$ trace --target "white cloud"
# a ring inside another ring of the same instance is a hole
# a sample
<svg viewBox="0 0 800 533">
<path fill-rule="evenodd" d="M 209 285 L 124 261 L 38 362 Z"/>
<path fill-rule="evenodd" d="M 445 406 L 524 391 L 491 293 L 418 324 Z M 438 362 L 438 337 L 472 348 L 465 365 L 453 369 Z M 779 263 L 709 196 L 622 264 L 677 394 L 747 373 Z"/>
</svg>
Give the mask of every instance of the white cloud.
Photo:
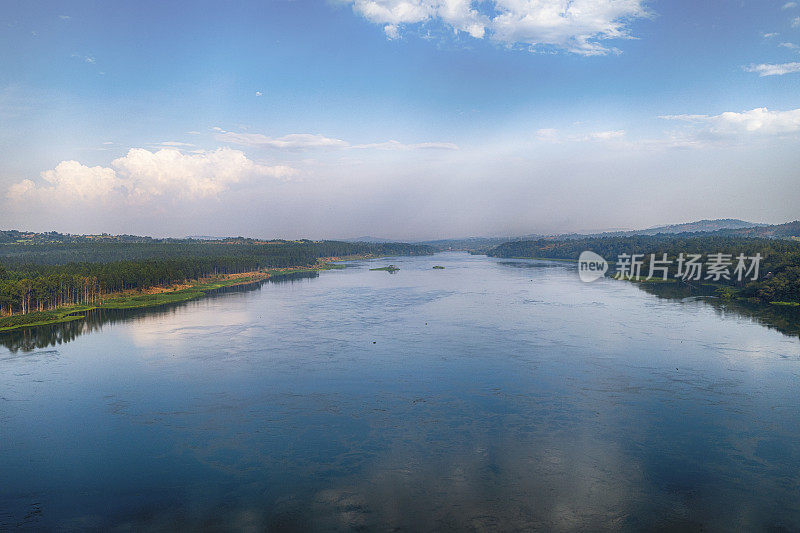
<svg viewBox="0 0 800 533">
<path fill-rule="evenodd" d="M 446 23 L 454 28 L 454 30 L 464 32 L 475 38 L 483 38 L 486 32 L 486 28 L 490 21 L 488 17 L 480 14 L 477 10 L 472 7 L 473 2 L 470 0 L 445 0 L 439 3 L 438 16 Z"/>
<path fill-rule="evenodd" d="M 779 44 L 780 47 L 782 47 L 794 50 L 800 48 L 799 46 L 793 43 L 788 42 L 784 42 Z"/>
<path fill-rule="evenodd" d="M 774 32 L 772 33 L 763 33 L 763 37 L 768 39 L 771 38 L 777 37 L 779 34 L 779 33 Z"/>
<path fill-rule="evenodd" d="M 800 132 L 800 109 L 785 111 L 771 111 L 766 108 L 758 108 L 740 113 L 734 112 L 727 112 L 717 115 L 673 115 L 661 116 L 662 119 L 683 121 L 699 125 L 705 133 L 717 136 L 723 136 L 747 134 L 778 135 Z"/>
<path fill-rule="evenodd" d="M 21 200 L 32 197 L 52 194 L 53 199 L 66 198 L 84 201 L 104 198 L 114 191 L 119 184 L 116 173 L 113 169 L 99 166 L 91 167 L 85 166 L 76 161 L 62 161 L 54 169 L 40 173 L 44 183 L 39 187 L 32 181 L 27 179 L 10 187 L 8 191 L 8 198 L 12 200 Z"/>
<path fill-rule="evenodd" d="M 463 32 L 479 39 L 487 35 L 493 40 L 508 45 L 525 45 L 533 48 L 552 47 L 583 55 L 603 55 L 616 50 L 601 43 L 605 40 L 631 38 L 628 25 L 631 20 L 648 16 L 643 0 L 394 0 L 345 0 L 352 5 L 355 12 L 373 23 L 384 25 L 384 31 L 389 39 L 399 38 L 401 26 L 438 21 L 458 32 Z"/>
<path fill-rule="evenodd" d="M 384 28 L 384 32 L 388 39 L 392 40 L 397 39 L 400 37 L 399 33 L 399 29 L 397 25 L 393 24 L 387 24 Z"/>
<path fill-rule="evenodd" d="M 368 20 L 375 23 L 386 23 L 394 25 L 405 23 L 416 23 L 425 21 L 435 15 L 436 9 L 432 2 L 425 0 L 353 0 L 353 9 Z"/>
<path fill-rule="evenodd" d="M 756 64 L 743 67 L 745 71 L 749 72 L 758 73 L 760 77 L 779 75 L 783 75 L 791 73 L 800 72 L 800 62 L 789 62 L 791 63 L 775 64 Z"/>
<path fill-rule="evenodd" d="M 126 155 L 111 162 L 110 167 L 97 166 L 89 167 L 75 161 L 63 161 L 52 170 L 41 172 L 42 181 L 38 184 L 28 179 L 11 186 L 7 193 L 8 199 L 14 202 L 38 200 L 59 206 L 74 202 L 101 203 L 142 203 L 159 197 L 171 200 L 180 199 L 194 199 L 214 197 L 228 189 L 231 185 L 255 178 L 289 178 L 297 172 L 293 169 L 285 166 L 265 166 L 248 159 L 243 152 L 227 148 L 222 148 L 212 151 L 202 151 L 192 155 L 185 154 L 175 149 L 163 149 L 153 152 L 143 149 L 131 149 Z"/>
<path fill-rule="evenodd" d="M 459 148 L 456 144 L 441 142 L 431 142 L 406 144 L 393 140 L 384 142 L 353 145 L 352 148 L 357 149 L 399 150 L 433 149 L 434 150 L 459 150 Z"/>
<path fill-rule="evenodd" d="M 800 17 L 796 17 L 791 21 L 791 25 L 793 28 L 797 28 L 800 27 Z"/>
<path fill-rule="evenodd" d="M 71 19 L 71 16 L 67 15 L 59 15 L 59 18 L 62 20 L 67 21 Z"/>
<path fill-rule="evenodd" d="M 792 1 L 785 3 L 782 7 L 782 9 L 786 10 L 787 9 L 791 9 L 797 7 L 798 4 L 796 2 Z"/>
<path fill-rule="evenodd" d="M 264 96 L 262 95 L 264 94 L 260 91 L 256 91 L 255 95 L 258 97 Z"/>
<path fill-rule="evenodd" d="M 216 137 L 219 141 L 246 146 L 294 150 L 315 149 L 364 149 L 397 150 L 432 149 L 459 150 L 458 146 L 452 143 L 444 142 L 428 142 L 405 144 L 395 140 L 374 143 L 352 144 L 344 140 L 328 137 L 318 134 L 291 134 L 276 138 L 257 133 L 241 133 L 226 131 L 220 128 L 213 128 L 220 133 Z"/>
<path fill-rule="evenodd" d="M 216 150 L 192 155 L 187 155 L 172 149 L 165 149 L 154 152 L 142 149 L 131 149 L 125 157 L 112 161 L 112 166 L 127 178 L 126 185 L 131 195 L 147 197 L 167 195 L 172 195 L 184 198 L 197 198 L 215 196 L 232 185 L 250 177 L 266 177 L 285 178 L 293 173 L 289 167 L 270 167 L 258 164 L 248 159 L 243 152 L 226 148 Z"/>
<path fill-rule="evenodd" d="M 623 130 L 613 130 L 609 131 L 594 132 L 589 134 L 586 138 L 588 140 L 595 140 L 602 141 L 609 140 L 620 139 L 624 137 L 626 132 Z"/>
<path fill-rule="evenodd" d="M 322 135 L 314 134 L 291 134 L 276 138 L 268 137 L 262 134 L 252 133 L 238 133 L 217 129 L 220 133 L 216 139 L 226 142 L 246 146 L 255 146 L 285 149 L 332 148 L 339 148 L 348 146 L 348 143 L 339 139 L 329 138 Z"/>
<path fill-rule="evenodd" d="M 536 139 L 541 141 L 550 142 L 558 142 L 560 139 L 558 130 L 550 128 L 543 128 L 536 131 Z"/>
<path fill-rule="evenodd" d="M 623 139 L 627 133 L 623 130 L 613 130 L 593 132 L 585 134 L 566 134 L 562 135 L 558 130 L 549 128 L 536 130 L 536 138 L 538 141 L 558 143 L 565 142 L 598 142 L 618 140 Z"/>
<path fill-rule="evenodd" d="M 177 148 L 182 147 L 192 147 L 196 146 L 194 144 L 174 141 L 167 141 L 160 143 L 160 146 L 175 147 Z"/>
</svg>

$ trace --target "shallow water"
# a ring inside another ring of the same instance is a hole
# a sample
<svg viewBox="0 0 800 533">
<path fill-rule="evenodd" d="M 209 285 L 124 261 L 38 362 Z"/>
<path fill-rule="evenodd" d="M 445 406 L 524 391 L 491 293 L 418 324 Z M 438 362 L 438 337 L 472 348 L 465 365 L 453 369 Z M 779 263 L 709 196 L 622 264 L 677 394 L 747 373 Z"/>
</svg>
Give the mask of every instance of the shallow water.
<svg viewBox="0 0 800 533">
<path fill-rule="evenodd" d="M 0 337 L 0 528 L 102 529 L 457 530 L 704 528 L 708 530 L 800 528 L 800 344 L 791 315 L 779 329 L 764 327 L 764 318 L 693 298 L 659 297 L 629 283 L 610 280 L 581 284 L 572 265 L 532 261 L 508 261 L 456 253 L 355 263 L 349 269 L 227 292 L 169 308 L 96 314 L 83 321 Z M 394 273 L 367 270 L 390 262 L 402 268 Z"/>
</svg>

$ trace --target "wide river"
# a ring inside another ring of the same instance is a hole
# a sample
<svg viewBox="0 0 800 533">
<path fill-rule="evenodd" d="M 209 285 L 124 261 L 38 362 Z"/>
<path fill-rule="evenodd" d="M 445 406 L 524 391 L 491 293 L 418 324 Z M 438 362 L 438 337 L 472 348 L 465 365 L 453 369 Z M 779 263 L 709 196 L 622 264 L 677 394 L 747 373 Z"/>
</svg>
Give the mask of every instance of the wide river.
<svg viewBox="0 0 800 533">
<path fill-rule="evenodd" d="M 574 266 L 554 262 L 502 260 L 449 252 L 435 256 L 355 262 L 345 269 L 215 294 L 187 304 L 152 310 L 93 314 L 85 320 L 0 337 L 0 528 L 67 529 L 405 530 L 410 531 L 478 530 L 800 529 L 800 343 L 796 315 L 770 321 L 712 300 L 656 296 L 631 283 L 609 280 L 581 283 Z M 368 270 L 391 263 L 401 267 L 397 273 Z"/>
</svg>

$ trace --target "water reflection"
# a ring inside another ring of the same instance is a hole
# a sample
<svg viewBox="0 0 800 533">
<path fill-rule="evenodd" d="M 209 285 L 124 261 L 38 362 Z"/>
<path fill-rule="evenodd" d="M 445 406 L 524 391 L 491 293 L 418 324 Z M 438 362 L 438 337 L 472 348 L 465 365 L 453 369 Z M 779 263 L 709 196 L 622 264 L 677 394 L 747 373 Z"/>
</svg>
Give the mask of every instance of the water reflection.
<svg viewBox="0 0 800 533">
<path fill-rule="evenodd" d="M 744 317 L 770 329 L 774 329 L 788 336 L 800 337 L 800 306 L 781 306 L 745 300 L 738 300 L 722 299 L 717 296 L 716 287 L 709 285 L 674 282 L 675 283 L 642 283 L 636 284 L 641 290 L 665 300 L 680 301 L 694 300 L 703 302 L 714 308 L 720 316 Z M 521 269 L 572 268 L 572 264 L 568 262 L 545 260 L 504 260 L 497 263 L 505 267 Z"/>
<path fill-rule="evenodd" d="M 715 288 L 710 286 L 693 286 L 682 283 L 640 283 L 639 287 L 646 292 L 663 299 L 686 301 L 688 299 L 695 299 L 706 303 L 714 308 L 720 316 L 735 316 L 747 318 L 770 329 L 774 329 L 788 336 L 800 336 L 800 307 L 774 305 L 736 299 L 724 299 L 717 297 Z"/>
<path fill-rule="evenodd" d="M 137 320 L 144 318 L 155 318 L 168 316 L 176 313 L 179 308 L 195 305 L 196 301 L 170 303 L 155 307 L 135 309 L 96 309 L 83 313 L 84 318 L 62 323 L 25 328 L 0 333 L 0 345 L 6 348 L 12 353 L 27 352 L 58 345 L 75 340 L 79 336 L 97 331 L 102 331 L 104 325 Z M 245 293 L 260 290 L 265 283 L 282 284 L 317 278 L 320 274 L 316 271 L 281 274 L 253 283 L 215 289 L 206 292 L 205 298 L 213 298 L 235 293 Z"/>
</svg>

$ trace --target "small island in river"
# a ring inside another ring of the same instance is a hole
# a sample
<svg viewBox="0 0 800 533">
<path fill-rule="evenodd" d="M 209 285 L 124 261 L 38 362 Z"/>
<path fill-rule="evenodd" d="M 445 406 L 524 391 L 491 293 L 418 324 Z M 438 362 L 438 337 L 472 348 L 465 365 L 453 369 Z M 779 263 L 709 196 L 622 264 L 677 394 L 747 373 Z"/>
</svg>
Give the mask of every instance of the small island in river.
<svg viewBox="0 0 800 533">
<path fill-rule="evenodd" d="M 370 271 L 386 271 L 392 273 L 397 271 L 401 269 L 395 265 L 391 264 L 390 265 L 383 267 L 375 268 L 371 268 Z"/>
</svg>

